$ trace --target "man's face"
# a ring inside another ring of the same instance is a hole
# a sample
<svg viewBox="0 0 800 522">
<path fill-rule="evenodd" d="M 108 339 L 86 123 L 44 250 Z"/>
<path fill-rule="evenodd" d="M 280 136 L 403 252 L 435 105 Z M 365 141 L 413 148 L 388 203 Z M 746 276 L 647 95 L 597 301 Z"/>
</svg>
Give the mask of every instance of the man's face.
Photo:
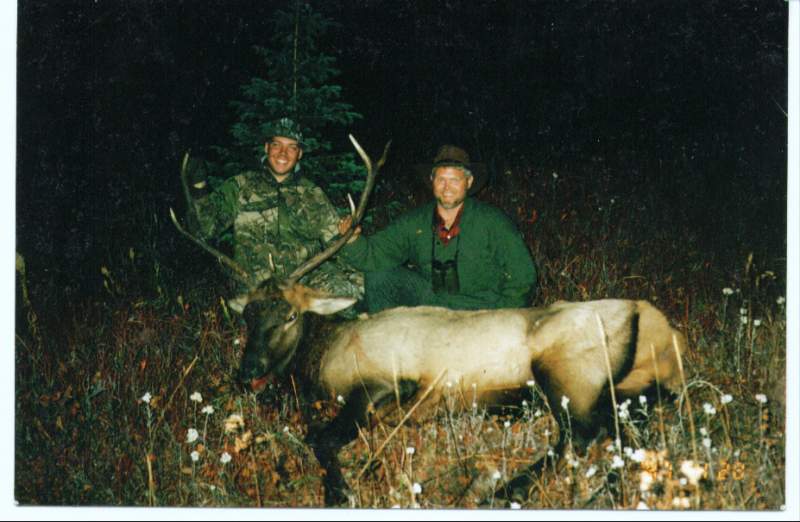
<svg viewBox="0 0 800 522">
<path fill-rule="evenodd" d="M 447 209 L 457 208 L 463 202 L 466 197 L 467 193 L 473 182 L 473 176 L 467 176 L 462 168 L 445 166 L 437 168 L 433 174 L 432 181 L 433 193 L 438 203 L 442 208 Z"/>
<path fill-rule="evenodd" d="M 302 156 L 302 150 L 296 140 L 285 137 L 277 136 L 265 144 L 265 150 L 270 167 L 276 176 L 282 178 L 291 173 L 295 166 Z"/>
</svg>

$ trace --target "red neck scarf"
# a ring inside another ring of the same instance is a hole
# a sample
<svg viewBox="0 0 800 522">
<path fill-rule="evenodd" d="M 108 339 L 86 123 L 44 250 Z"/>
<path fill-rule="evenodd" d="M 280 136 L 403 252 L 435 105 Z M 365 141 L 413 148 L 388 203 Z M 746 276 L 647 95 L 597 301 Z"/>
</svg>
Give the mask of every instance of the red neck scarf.
<svg viewBox="0 0 800 522">
<path fill-rule="evenodd" d="M 437 234 L 439 239 L 444 246 L 447 246 L 451 240 L 459 235 L 460 231 L 460 222 L 464 207 L 462 205 L 451 227 L 447 229 L 444 221 L 438 212 L 437 207 L 434 207 L 434 233 Z"/>
</svg>

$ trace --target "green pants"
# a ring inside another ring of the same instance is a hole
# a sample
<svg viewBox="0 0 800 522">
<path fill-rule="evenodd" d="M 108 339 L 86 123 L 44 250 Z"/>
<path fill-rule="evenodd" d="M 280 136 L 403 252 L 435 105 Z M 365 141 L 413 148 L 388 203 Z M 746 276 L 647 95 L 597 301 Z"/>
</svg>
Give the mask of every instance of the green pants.
<svg viewBox="0 0 800 522">
<path fill-rule="evenodd" d="M 422 305 L 441 306 L 436 295 L 433 291 L 431 281 L 416 272 L 404 267 L 383 271 L 365 273 L 365 298 L 367 311 L 372 314 L 385 309 L 401 306 L 418 306 Z"/>
</svg>

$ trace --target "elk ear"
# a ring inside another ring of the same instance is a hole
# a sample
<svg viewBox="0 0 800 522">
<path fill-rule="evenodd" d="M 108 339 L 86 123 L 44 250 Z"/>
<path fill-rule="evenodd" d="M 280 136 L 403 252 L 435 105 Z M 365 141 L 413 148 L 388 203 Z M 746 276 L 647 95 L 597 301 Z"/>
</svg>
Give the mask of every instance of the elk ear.
<svg viewBox="0 0 800 522">
<path fill-rule="evenodd" d="M 228 300 L 228 304 L 229 308 L 238 314 L 242 314 L 246 306 L 249 302 L 249 293 L 245 293 L 232 298 Z"/>
<path fill-rule="evenodd" d="M 307 310 L 320 315 L 329 315 L 340 311 L 354 304 L 358 300 L 354 298 L 334 297 L 310 296 Z"/>
</svg>

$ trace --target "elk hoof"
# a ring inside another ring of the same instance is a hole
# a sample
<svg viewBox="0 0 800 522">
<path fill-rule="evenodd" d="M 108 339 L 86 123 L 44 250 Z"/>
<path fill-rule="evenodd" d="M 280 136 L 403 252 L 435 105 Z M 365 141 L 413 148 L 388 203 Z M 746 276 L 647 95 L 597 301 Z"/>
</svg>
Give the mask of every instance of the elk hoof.
<svg viewBox="0 0 800 522">
<path fill-rule="evenodd" d="M 351 492 L 345 488 L 326 486 L 325 489 L 325 507 L 353 507 L 352 496 Z"/>
</svg>

